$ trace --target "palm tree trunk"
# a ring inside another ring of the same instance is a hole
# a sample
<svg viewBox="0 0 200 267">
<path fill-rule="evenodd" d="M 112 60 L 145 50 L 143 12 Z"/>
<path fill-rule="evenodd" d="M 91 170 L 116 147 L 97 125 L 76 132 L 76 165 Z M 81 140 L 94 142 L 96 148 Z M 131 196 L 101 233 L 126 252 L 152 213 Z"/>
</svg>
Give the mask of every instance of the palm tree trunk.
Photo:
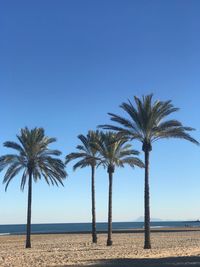
<svg viewBox="0 0 200 267">
<path fill-rule="evenodd" d="M 113 170 L 110 169 L 112 168 L 108 168 L 109 178 L 109 195 L 108 212 L 108 231 L 107 246 L 111 246 L 112 244 L 112 191 L 113 175 Z"/>
<path fill-rule="evenodd" d="M 92 241 L 93 243 L 97 243 L 97 239 L 96 226 L 96 217 L 95 200 L 95 166 L 93 166 L 91 167 L 92 171 L 92 181 L 91 185 L 92 197 Z"/>
<path fill-rule="evenodd" d="M 28 188 L 28 200 L 27 217 L 27 221 L 26 238 L 26 248 L 31 248 L 31 238 L 30 240 L 31 236 L 31 210 L 32 194 L 32 173 L 33 172 L 29 171 L 29 175 Z"/>
<path fill-rule="evenodd" d="M 144 211 L 145 219 L 144 217 L 145 234 L 144 249 L 151 249 L 150 232 L 150 201 L 149 184 L 149 149 L 145 149 L 145 187 L 144 192 Z"/>
</svg>

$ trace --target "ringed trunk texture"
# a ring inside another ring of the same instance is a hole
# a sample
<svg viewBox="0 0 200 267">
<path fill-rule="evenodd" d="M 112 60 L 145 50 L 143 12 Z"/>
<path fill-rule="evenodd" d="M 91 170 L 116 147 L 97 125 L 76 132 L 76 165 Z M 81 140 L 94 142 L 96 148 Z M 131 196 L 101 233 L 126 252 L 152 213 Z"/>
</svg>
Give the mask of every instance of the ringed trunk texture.
<svg viewBox="0 0 200 267">
<path fill-rule="evenodd" d="M 26 248 L 31 248 L 31 213 L 32 191 L 32 173 L 30 170 L 29 174 L 28 189 L 28 201 L 27 216 L 27 220 L 26 237 Z"/>
<path fill-rule="evenodd" d="M 108 168 L 109 180 L 109 194 L 108 211 L 108 231 L 107 246 L 111 246 L 112 244 L 112 191 L 113 175 L 113 170 L 109 169 Z"/>
<path fill-rule="evenodd" d="M 145 236 L 144 245 L 144 249 L 151 249 L 150 232 L 150 201 L 149 184 L 149 150 L 147 149 L 145 149 L 145 177 L 144 202 L 144 218 Z"/>
<path fill-rule="evenodd" d="M 95 166 L 92 166 L 92 180 L 91 185 L 92 201 L 92 241 L 93 243 L 97 243 L 97 239 L 96 224 L 96 216 L 95 199 Z"/>
</svg>

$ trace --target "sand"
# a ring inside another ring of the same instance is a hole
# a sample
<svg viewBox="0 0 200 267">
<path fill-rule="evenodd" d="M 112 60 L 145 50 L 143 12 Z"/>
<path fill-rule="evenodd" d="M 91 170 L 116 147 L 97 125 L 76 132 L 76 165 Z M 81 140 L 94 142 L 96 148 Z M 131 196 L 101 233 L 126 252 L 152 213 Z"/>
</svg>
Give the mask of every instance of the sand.
<svg viewBox="0 0 200 267">
<path fill-rule="evenodd" d="M 113 247 L 106 247 L 106 234 L 99 234 L 97 245 L 91 243 L 91 235 L 87 234 L 63 234 L 41 235 L 32 235 L 32 249 L 24 249 L 25 236 L 0 236 L 0 267 L 17 266 L 15 267 L 31 266 L 35 267 L 40 266 L 67 266 L 71 265 L 80 266 L 84 265 L 99 266 L 120 266 L 127 267 L 132 266 L 136 267 L 145 266 L 149 266 L 153 267 L 158 266 L 174 266 L 181 267 L 190 266 L 195 267 L 200 266 L 200 231 L 185 231 L 181 232 L 160 232 L 152 233 L 152 250 L 143 250 L 143 233 L 123 233 L 113 234 Z"/>
</svg>

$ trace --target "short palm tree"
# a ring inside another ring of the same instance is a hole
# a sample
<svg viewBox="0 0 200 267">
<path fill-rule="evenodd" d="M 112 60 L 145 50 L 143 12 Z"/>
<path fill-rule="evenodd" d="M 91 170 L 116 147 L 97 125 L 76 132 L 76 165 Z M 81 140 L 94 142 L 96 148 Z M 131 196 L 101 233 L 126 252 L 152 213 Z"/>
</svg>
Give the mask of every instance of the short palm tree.
<svg viewBox="0 0 200 267">
<path fill-rule="evenodd" d="M 103 167 L 107 169 L 107 172 L 109 176 L 109 189 L 108 212 L 108 231 L 107 246 L 111 246 L 112 244 L 112 190 L 113 178 L 113 174 L 115 170 L 115 167 L 124 167 L 126 164 L 132 167 L 136 166 L 140 167 L 144 167 L 144 165 L 142 161 L 137 157 L 136 156 L 140 153 L 137 151 L 132 149 L 130 144 L 127 144 L 127 140 L 128 139 L 119 137 L 116 133 L 112 132 L 108 132 L 106 133 L 102 133 L 101 139 L 97 142 L 97 150 L 99 151 L 100 155 L 100 161 L 98 165 L 102 165 Z"/>
<path fill-rule="evenodd" d="M 142 144 L 142 149 L 145 155 L 145 198 L 144 196 L 145 210 L 144 214 L 145 216 L 145 236 L 144 249 L 151 249 L 150 234 L 150 217 L 149 186 L 149 154 L 152 149 L 152 143 L 161 139 L 165 138 L 178 138 L 187 140 L 195 144 L 200 144 L 187 133 L 195 129 L 188 127 L 184 127 L 179 121 L 170 119 L 171 120 L 165 120 L 169 115 L 179 110 L 174 107 L 171 101 L 157 101 L 153 102 L 152 100 L 153 94 L 145 96 L 141 99 L 134 97 L 135 105 L 129 101 L 126 103 L 122 103 L 120 107 L 128 114 L 128 118 L 116 115 L 112 113 L 107 113 L 111 116 L 111 120 L 119 124 L 119 126 L 109 125 L 100 125 L 105 129 L 113 130 L 120 134 L 129 138 L 130 140 L 135 139 L 139 140 Z"/>
<path fill-rule="evenodd" d="M 83 168 L 89 166 L 91 169 L 91 185 L 92 205 L 92 243 L 97 243 L 96 221 L 96 217 L 95 198 L 95 171 L 98 161 L 98 152 L 94 145 L 100 137 L 100 132 L 98 131 L 89 131 L 87 135 L 86 136 L 82 135 L 79 135 L 78 137 L 82 144 L 77 146 L 77 152 L 71 153 L 66 156 L 66 164 L 73 160 L 78 160 L 78 161 L 73 167 L 74 171 L 78 168 Z"/>
<path fill-rule="evenodd" d="M 32 191 L 32 183 L 33 179 L 35 182 L 43 177 L 48 184 L 56 185 L 60 184 L 63 185 L 63 180 L 66 176 L 65 167 L 64 163 L 59 159 L 54 156 L 58 156 L 62 153 L 57 150 L 52 150 L 48 148 L 50 144 L 57 140 L 54 138 L 50 138 L 46 136 L 43 128 L 35 128 L 31 130 L 27 128 L 21 129 L 21 134 L 17 136 L 19 143 L 8 141 L 4 143 L 4 146 L 15 150 L 17 154 L 8 154 L 0 157 L 0 170 L 7 169 L 3 179 L 3 183 L 5 183 L 5 190 L 6 190 L 11 180 L 21 172 L 22 172 L 21 186 L 21 190 L 23 191 L 26 183 L 28 180 L 28 200 L 27 219 L 26 242 L 26 248 L 31 248 L 31 241 L 30 237 L 31 233 L 31 213 Z"/>
</svg>

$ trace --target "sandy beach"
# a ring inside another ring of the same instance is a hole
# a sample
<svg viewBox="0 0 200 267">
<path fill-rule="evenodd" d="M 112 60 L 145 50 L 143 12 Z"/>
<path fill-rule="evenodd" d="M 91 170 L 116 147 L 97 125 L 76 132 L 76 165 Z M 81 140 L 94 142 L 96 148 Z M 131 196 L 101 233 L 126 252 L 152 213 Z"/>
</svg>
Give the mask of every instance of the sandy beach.
<svg viewBox="0 0 200 267">
<path fill-rule="evenodd" d="M 0 236 L 0 266 L 35 266 L 68 266 L 72 265 L 79 266 L 85 265 L 94 266 L 121 266 L 125 267 L 156 266 L 200 266 L 200 231 L 190 231 L 187 230 L 178 232 L 156 232 L 152 233 L 152 250 L 143 250 L 143 233 L 123 233 L 113 234 L 113 247 L 106 247 L 106 234 L 100 234 L 98 237 L 98 244 L 94 246 L 91 242 L 91 236 L 88 234 L 68 234 L 32 235 L 32 249 L 24 249 L 25 236 Z"/>
</svg>

